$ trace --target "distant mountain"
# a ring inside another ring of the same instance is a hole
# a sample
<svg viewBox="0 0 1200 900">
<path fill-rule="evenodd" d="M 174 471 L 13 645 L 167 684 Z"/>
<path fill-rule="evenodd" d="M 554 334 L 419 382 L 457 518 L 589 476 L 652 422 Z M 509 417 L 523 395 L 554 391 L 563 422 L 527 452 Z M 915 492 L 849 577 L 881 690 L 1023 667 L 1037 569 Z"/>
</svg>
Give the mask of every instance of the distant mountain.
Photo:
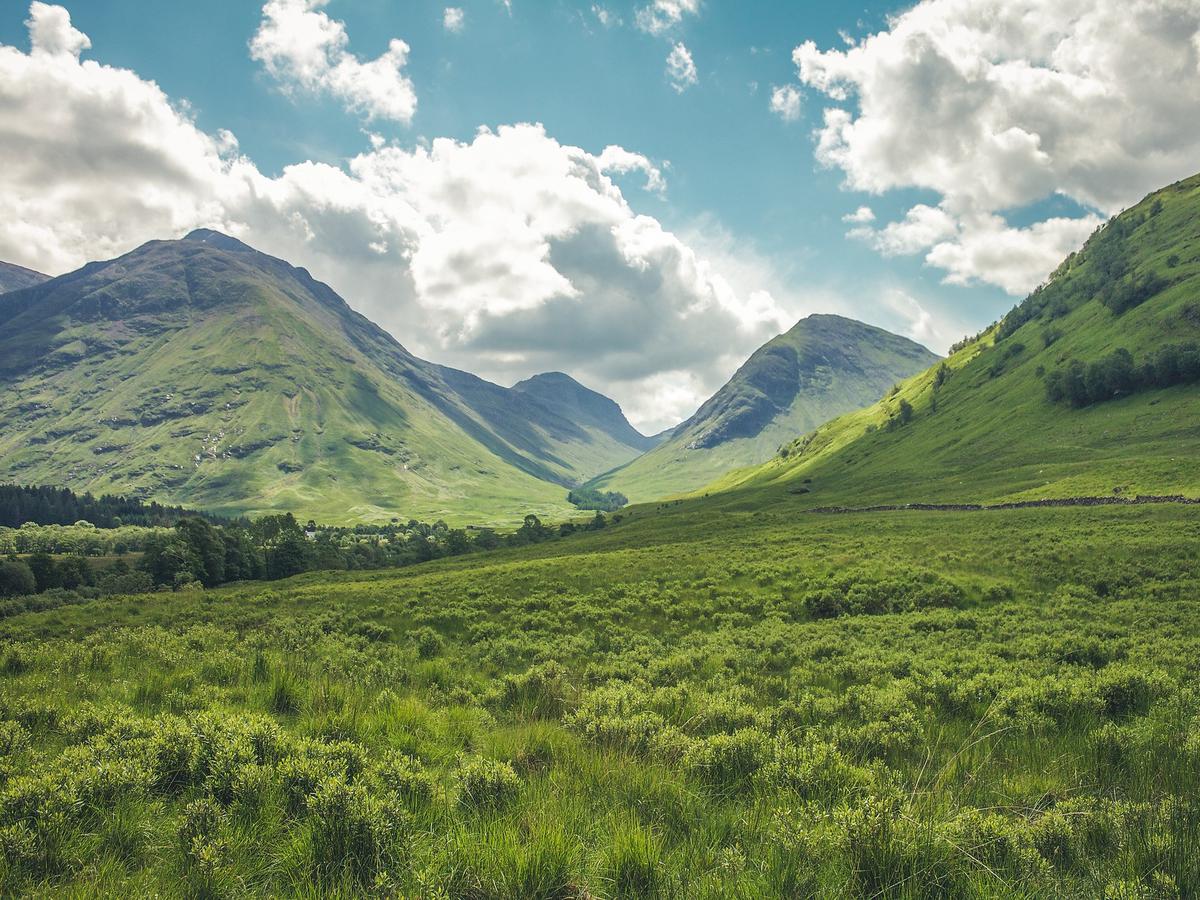
<svg viewBox="0 0 1200 900">
<path fill-rule="evenodd" d="M 788 492 L 794 506 L 926 503 L 988 503 L 1083 497 L 1129 498 L 1141 495 L 1200 495 L 1200 181 L 1200 174 L 1162 189 L 1107 223 L 999 324 L 957 348 L 945 362 L 905 382 L 899 392 L 866 409 L 836 419 L 788 444 L 783 455 L 759 468 L 730 474 L 705 490 L 737 487 Z"/>
<path fill-rule="evenodd" d="M 48 280 L 51 277 L 32 270 L 12 263 L 0 262 L 0 294 L 23 289 L 34 286 Z"/>
<path fill-rule="evenodd" d="M 534 376 L 513 386 L 513 390 L 522 392 L 542 403 L 562 417 L 583 426 L 595 429 L 622 444 L 643 453 L 655 446 L 661 439 L 642 435 L 630 424 L 615 401 L 584 386 L 569 376 L 558 371 Z"/>
<path fill-rule="evenodd" d="M 939 358 L 920 344 L 875 327 L 836 315 L 812 315 L 758 349 L 722 388 L 650 452 L 592 482 L 593 487 L 622 492 L 635 502 L 696 490 L 730 469 L 764 462 L 776 453 L 780 445 L 834 417 L 874 402 L 897 382 L 927 367 Z"/>
<path fill-rule="evenodd" d="M 419 359 L 304 271 L 224 235 L 202 229 L 179 241 L 153 241 L 113 261 L 91 263 L 75 272 L 0 297 L 0 481 L 60 484 L 77 490 L 114 491 L 231 514 L 283 510 L 335 520 L 444 517 L 459 523 L 517 521 L 528 512 L 563 515 L 568 488 L 637 456 L 642 445 L 613 404 L 577 385 L 572 391 L 513 390 Z"/>
</svg>

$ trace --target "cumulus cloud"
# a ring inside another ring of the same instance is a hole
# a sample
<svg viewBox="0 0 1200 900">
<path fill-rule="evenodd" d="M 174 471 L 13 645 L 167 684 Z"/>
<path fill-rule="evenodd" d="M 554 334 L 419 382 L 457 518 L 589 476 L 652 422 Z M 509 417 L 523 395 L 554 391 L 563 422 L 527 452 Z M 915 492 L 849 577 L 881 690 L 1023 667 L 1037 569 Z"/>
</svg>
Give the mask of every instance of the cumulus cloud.
<svg viewBox="0 0 1200 900">
<path fill-rule="evenodd" d="M 653 2 L 636 10 L 635 21 L 638 28 L 652 35 L 661 35 L 680 25 L 685 16 L 698 14 L 701 5 L 700 0 L 653 0 Z"/>
<path fill-rule="evenodd" d="M 754 256 L 742 250 L 704 250 L 633 209 L 614 176 L 638 177 L 649 190 L 662 191 L 664 174 L 647 157 L 613 145 L 596 153 L 558 142 L 536 123 L 480 130 L 470 141 L 439 139 L 408 148 L 378 140 L 343 166 L 303 161 L 269 177 L 241 153 L 232 134 L 203 132 L 159 87 L 128 70 L 78 58 L 71 48 L 85 45 L 65 27 L 39 31 L 37 49 L 0 48 L 0 257 L 55 274 L 91 260 L 116 256 L 149 239 L 175 237 L 199 225 L 221 229 L 312 271 L 417 353 L 509 383 L 541 370 L 562 369 L 611 394 L 646 428 L 660 428 L 691 412 L 755 347 L 790 325 L 800 310 L 746 262 Z M 66 16 L 37 19 L 66 24 Z"/>
<path fill-rule="evenodd" d="M 780 116 L 783 120 L 788 122 L 795 121 L 800 118 L 802 105 L 802 97 L 800 91 L 793 85 L 776 86 L 771 93 L 770 108 L 772 112 Z"/>
<path fill-rule="evenodd" d="M 872 209 L 868 206 L 863 205 L 853 212 L 843 216 L 843 222 L 855 224 L 866 224 L 874 221 L 876 217 Z"/>
<path fill-rule="evenodd" d="M 262 8 L 262 21 L 250 44 L 251 54 L 289 93 L 327 94 L 337 98 L 351 110 L 371 120 L 381 119 L 410 124 L 416 109 L 417 99 L 413 83 L 403 72 L 410 48 L 404 41 L 393 38 L 385 52 L 374 60 L 364 62 L 348 51 L 349 39 L 343 23 L 332 19 L 321 10 L 329 0 L 269 0 Z M 450 17 L 447 9 L 447 28 Z"/>
<path fill-rule="evenodd" d="M 1193 0 L 1028 0 L 1002 4 L 989 0 L 924 0 L 891 20 L 888 29 L 843 49 L 822 50 L 809 41 L 792 53 L 802 83 L 832 99 L 818 133 L 817 156 L 823 164 L 843 170 L 847 188 L 876 194 L 899 188 L 929 189 L 941 197 L 936 210 L 925 204 L 873 235 L 857 232 L 888 253 L 925 253 L 929 264 L 946 269 L 952 282 L 987 281 L 1019 295 L 1041 282 L 1072 242 L 1094 228 L 1093 216 L 1043 222 L 1027 228 L 1006 227 L 1001 215 L 1059 194 L 1106 216 L 1153 190 L 1194 171 L 1200 152 L 1200 8 Z"/>
<path fill-rule="evenodd" d="M 670 84 L 676 92 L 683 93 L 687 88 L 696 84 L 698 80 L 697 70 L 692 55 L 686 46 L 681 42 L 676 42 L 667 58 L 666 65 L 667 74 Z"/>
<path fill-rule="evenodd" d="M 32 2 L 26 24 L 29 30 L 32 52 L 56 55 L 63 54 L 78 57 L 82 51 L 91 47 L 90 39 L 71 25 L 69 13 L 65 8 L 40 2 Z"/>
<path fill-rule="evenodd" d="M 448 7 L 444 9 L 443 18 L 443 26 L 445 30 L 454 33 L 459 33 L 463 30 L 465 23 L 465 15 L 463 9 L 456 7 Z"/>
</svg>

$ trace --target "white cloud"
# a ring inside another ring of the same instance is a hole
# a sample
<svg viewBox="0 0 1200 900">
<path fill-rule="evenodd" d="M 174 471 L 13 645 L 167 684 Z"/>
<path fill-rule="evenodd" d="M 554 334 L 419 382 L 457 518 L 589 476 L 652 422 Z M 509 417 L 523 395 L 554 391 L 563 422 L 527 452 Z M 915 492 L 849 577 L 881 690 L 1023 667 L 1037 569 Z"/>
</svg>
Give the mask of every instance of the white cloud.
<svg viewBox="0 0 1200 900">
<path fill-rule="evenodd" d="M 785 121 L 789 122 L 798 120 L 801 114 L 802 98 L 800 91 L 794 86 L 790 85 L 774 87 L 771 95 L 770 104 L 771 111 L 779 116 Z"/>
<path fill-rule="evenodd" d="M 592 4 L 591 11 L 599 23 L 606 28 L 620 25 L 621 21 L 620 17 L 610 9 L 600 4 Z"/>
<path fill-rule="evenodd" d="M 676 92 L 683 93 L 687 88 L 696 84 L 698 80 L 697 70 L 690 52 L 682 42 L 677 42 L 667 57 L 666 66 L 668 79 Z"/>
<path fill-rule="evenodd" d="M 634 18 L 638 28 L 652 35 L 660 35 L 673 29 L 681 24 L 684 16 L 698 14 L 701 4 L 700 0 L 653 0 L 653 2 L 637 10 Z"/>
<path fill-rule="evenodd" d="M 645 176 L 647 190 L 662 194 L 666 189 L 666 183 L 660 168 L 656 167 L 646 156 L 629 151 L 617 145 L 609 145 L 598 157 L 599 167 L 606 173 L 623 174 L 638 172 Z"/>
<path fill-rule="evenodd" d="M 443 14 L 443 26 L 445 30 L 454 33 L 459 33 L 463 30 L 465 23 L 465 15 L 463 9 L 456 7 L 446 7 Z"/>
<path fill-rule="evenodd" d="M 898 316 L 903 324 L 899 328 L 900 333 L 926 346 L 935 347 L 945 342 L 940 330 L 935 323 L 934 316 L 909 294 L 902 290 L 893 288 L 884 291 L 882 295 L 883 305 Z"/>
<path fill-rule="evenodd" d="M 250 44 L 251 54 L 289 92 L 326 93 L 339 99 L 351 110 L 365 116 L 368 120 L 385 119 L 407 124 L 412 120 L 417 104 L 414 86 L 403 72 L 410 48 L 404 41 L 393 38 L 389 43 L 388 50 L 374 60 L 362 62 L 348 50 L 349 39 L 343 23 L 329 18 L 321 9 L 329 0 L 269 0 L 262 8 L 262 21 Z"/>
<path fill-rule="evenodd" d="M 1015 296 L 1023 295 L 1046 278 L 1069 253 L 1078 248 L 1103 220 L 1099 217 L 1053 218 L 1022 228 L 1011 228 L 1000 216 L 980 216 L 968 221 L 958 239 L 936 243 L 929 249 L 926 258 L 930 264 L 946 271 L 946 282 L 966 286 L 987 272 L 987 280 Z"/>
<path fill-rule="evenodd" d="M 37 53 L 45 53 L 55 55 L 63 54 L 78 57 L 83 50 L 90 48 L 91 44 L 89 38 L 71 25 L 69 13 L 65 8 L 34 1 L 30 6 L 29 17 L 25 22 L 29 30 L 32 52 Z"/>
<path fill-rule="evenodd" d="M 884 252 L 925 252 L 929 264 L 946 268 L 951 282 L 987 281 L 1019 295 L 1041 282 L 1056 262 L 1064 241 L 1086 234 L 1094 225 L 1093 217 L 1045 222 L 1023 229 L 1008 228 L 998 216 L 1005 211 L 1027 207 L 1056 193 L 1109 215 L 1149 192 L 1194 171 L 1200 152 L 1200 9 L 1194 0 L 1024 0 L 1014 4 L 991 0 L 925 0 L 891 20 L 888 29 L 845 49 L 820 50 L 811 41 L 794 49 L 800 81 L 840 104 L 825 111 L 816 152 L 821 163 L 843 170 L 849 189 L 878 193 L 899 188 L 922 188 L 940 195 L 938 218 L 926 204 L 872 238 Z"/>
<path fill-rule="evenodd" d="M 860 207 L 852 213 L 843 216 L 843 222 L 858 224 L 866 224 L 874 221 L 876 217 L 872 209 L 866 205 Z"/>
<path fill-rule="evenodd" d="M 706 245 L 667 231 L 656 219 L 635 212 L 612 175 L 641 175 L 648 189 L 661 191 L 664 173 L 644 156 L 613 145 L 596 154 L 557 141 L 533 123 L 481 130 L 471 141 L 438 139 L 409 148 L 378 141 L 343 166 L 304 161 L 268 177 L 240 152 L 232 134 L 207 135 L 154 84 L 129 71 L 59 52 L 0 47 L 0 258 L 54 273 L 125 252 L 147 240 L 179 236 L 196 226 L 217 227 L 310 270 L 419 354 L 507 383 L 541 370 L 564 369 L 619 400 L 642 426 L 658 429 L 672 423 L 654 398 L 671 398 L 671 410 L 683 415 L 713 392 L 751 351 L 792 322 L 801 308 L 746 248 Z"/>
<path fill-rule="evenodd" d="M 865 240 L 886 256 L 892 256 L 913 254 L 955 237 L 959 231 L 959 225 L 956 219 L 939 207 L 918 204 L 910 209 L 902 221 L 890 223 L 880 230 L 866 227 L 852 229 L 851 236 Z"/>
</svg>

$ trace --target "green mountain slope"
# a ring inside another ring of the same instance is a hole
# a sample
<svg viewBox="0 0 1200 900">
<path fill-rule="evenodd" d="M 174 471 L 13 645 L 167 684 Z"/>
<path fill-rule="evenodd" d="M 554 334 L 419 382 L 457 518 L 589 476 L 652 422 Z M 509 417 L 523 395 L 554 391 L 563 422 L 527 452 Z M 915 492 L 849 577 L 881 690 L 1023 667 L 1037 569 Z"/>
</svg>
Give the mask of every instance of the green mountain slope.
<svg viewBox="0 0 1200 900">
<path fill-rule="evenodd" d="M 418 359 L 309 274 L 216 232 L 198 231 L 181 241 L 152 242 L 118 259 L 96 264 L 0 299 L 0 479 L 64 484 L 77 490 L 119 490 L 216 511 L 257 513 L 283 509 L 334 520 L 441 517 L 467 523 L 519 520 L 526 512 L 564 516 L 567 488 L 635 456 L 640 450 L 588 423 L 578 424 L 530 395 Z"/>
<path fill-rule="evenodd" d="M 954 353 L 940 376 L 936 366 L 902 384 L 899 394 L 825 425 L 787 447 L 788 454 L 761 467 L 732 473 L 713 484 L 711 490 L 740 489 L 797 491 L 791 500 L 802 505 L 932 502 L 982 502 L 1057 497 L 1200 493 L 1200 385 L 1179 372 L 1166 387 L 1160 351 L 1198 345 L 1200 332 L 1200 175 L 1153 194 L 1109 223 L 1061 265 L 1048 282 L 998 324 Z M 1073 368 L 1081 374 L 1079 403 L 1049 399 L 1046 380 L 1066 376 Z M 903 400 L 913 408 L 910 423 L 889 427 Z M 1115 351 L 1129 351 L 1124 366 Z M 1192 376 L 1199 359 L 1192 350 Z"/>
<path fill-rule="evenodd" d="M 758 349 L 720 391 L 654 449 L 625 466 L 592 482 L 597 488 L 622 492 L 635 501 L 645 501 L 695 490 L 727 471 L 768 460 L 780 445 L 834 417 L 873 402 L 899 380 L 924 369 L 939 357 L 917 343 L 863 323 L 833 315 L 812 315 Z"/>
<path fill-rule="evenodd" d="M 0 294 L 34 286 L 48 280 L 49 276 L 15 264 L 0 262 Z"/>
</svg>

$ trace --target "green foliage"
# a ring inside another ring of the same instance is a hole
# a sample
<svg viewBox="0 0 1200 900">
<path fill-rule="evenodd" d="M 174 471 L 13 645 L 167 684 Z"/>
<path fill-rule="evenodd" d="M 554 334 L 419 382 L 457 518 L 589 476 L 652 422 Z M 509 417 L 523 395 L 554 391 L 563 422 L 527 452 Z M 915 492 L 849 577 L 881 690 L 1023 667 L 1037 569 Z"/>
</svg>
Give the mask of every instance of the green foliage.
<svg viewBox="0 0 1200 900">
<path fill-rule="evenodd" d="M 580 509 L 612 512 L 627 505 L 629 501 L 625 495 L 615 492 L 604 492 L 591 488 L 577 488 L 568 493 L 568 502 Z"/>
<path fill-rule="evenodd" d="M 475 758 L 463 761 L 456 774 L 460 802 L 471 809 L 481 810 L 503 808 L 515 800 L 521 789 L 520 778 L 508 763 L 485 758 Z"/>
<path fill-rule="evenodd" d="M 91 599 L 0 620 L 0 894 L 11 895 L 602 897 L 1189 896 L 1200 890 L 1200 700 L 1192 686 L 1200 647 L 1195 518 L 1189 506 L 1117 506 L 965 512 L 900 511 L 826 516 L 796 513 L 792 494 L 736 508 L 728 497 L 630 511 L 619 524 L 564 541 L 546 540 L 394 571 L 323 572 L 207 590 Z M 255 542 L 288 530 L 276 521 Z"/>
<path fill-rule="evenodd" d="M 8 560 L 0 559 L 0 597 L 12 597 L 34 593 L 37 589 L 37 580 L 33 571 L 27 563 L 17 560 Z"/>
<path fill-rule="evenodd" d="M 1194 343 L 1166 345 L 1158 348 L 1142 366 L 1137 366 L 1132 355 L 1122 347 L 1086 366 L 1081 360 L 1071 360 L 1065 368 L 1048 373 L 1046 377 L 1046 395 L 1052 402 L 1067 402 L 1076 407 L 1082 407 L 1142 391 L 1200 382 L 1200 346 Z"/>
</svg>

